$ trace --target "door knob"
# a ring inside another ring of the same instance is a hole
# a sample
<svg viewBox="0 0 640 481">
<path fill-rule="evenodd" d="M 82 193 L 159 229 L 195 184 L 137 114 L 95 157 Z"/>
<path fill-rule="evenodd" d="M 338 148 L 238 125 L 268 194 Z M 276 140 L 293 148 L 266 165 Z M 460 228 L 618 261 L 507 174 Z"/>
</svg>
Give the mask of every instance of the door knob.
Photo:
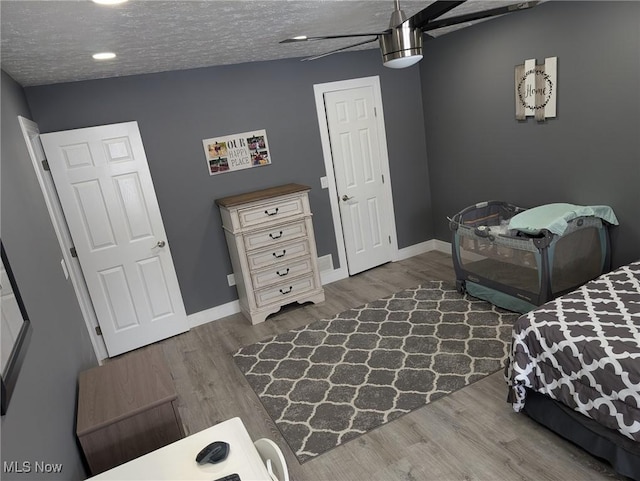
<svg viewBox="0 0 640 481">
<path fill-rule="evenodd" d="M 353 196 L 347 196 L 346 194 L 342 196 L 342 201 L 346 202 L 347 201 L 353 198 Z"/>
<path fill-rule="evenodd" d="M 162 240 L 157 242 L 156 247 L 163 248 L 166 244 L 164 240 Z"/>
</svg>

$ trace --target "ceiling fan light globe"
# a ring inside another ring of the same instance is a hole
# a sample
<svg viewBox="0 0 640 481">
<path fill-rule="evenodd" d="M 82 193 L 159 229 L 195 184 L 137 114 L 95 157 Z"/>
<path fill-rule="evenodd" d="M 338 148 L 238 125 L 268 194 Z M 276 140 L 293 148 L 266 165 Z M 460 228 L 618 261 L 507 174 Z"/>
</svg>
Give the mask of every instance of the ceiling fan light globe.
<svg viewBox="0 0 640 481">
<path fill-rule="evenodd" d="M 419 54 L 410 56 L 402 57 L 391 58 L 383 62 L 383 64 L 385 67 L 397 69 L 406 68 L 414 65 L 423 59 L 423 55 Z"/>
</svg>

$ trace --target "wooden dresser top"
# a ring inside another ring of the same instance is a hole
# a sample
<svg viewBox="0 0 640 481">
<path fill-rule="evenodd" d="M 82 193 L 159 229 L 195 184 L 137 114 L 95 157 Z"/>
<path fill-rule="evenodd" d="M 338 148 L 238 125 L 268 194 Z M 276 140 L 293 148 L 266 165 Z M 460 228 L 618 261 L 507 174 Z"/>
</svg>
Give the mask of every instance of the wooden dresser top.
<svg viewBox="0 0 640 481">
<path fill-rule="evenodd" d="M 292 183 L 288 184 L 261 190 L 246 193 L 222 198 L 215 200 L 216 204 L 223 207 L 232 207 L 246 203 L 264 200 L 284 195 L 311 190 L 309 186 L 299 184 Z"/>
<path fill-rule="evenodd" d="M 76 432 L 79 436 L 89 433 L 108 425 L 165 403 L 173 401 L 177 398 L 173 381 L 161 349 L 156 345 L 126 355 L 80 373 L 79 378 L 79 397 Z"/>
</svg>

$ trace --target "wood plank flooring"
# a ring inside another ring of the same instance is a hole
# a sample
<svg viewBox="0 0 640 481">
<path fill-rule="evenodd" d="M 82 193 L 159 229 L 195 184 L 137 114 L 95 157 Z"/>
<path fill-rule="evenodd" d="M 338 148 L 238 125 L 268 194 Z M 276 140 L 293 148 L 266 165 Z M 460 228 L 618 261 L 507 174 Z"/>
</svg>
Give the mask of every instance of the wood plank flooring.
<svg viewBox="0 0 640 481">
<path fill-rule="evenodd" d="M 292 481 L 345 481 L 516 480 L 551 480 L 574 481 L 621 479 L 608 466 L 540 426 L 522 414 L 514 413 L 506 400 L 506 386 L 501 372 L 496 373 L 309 461 L 300 465 L 232 359 L 231 354 L 241 347 L 380 298 L 429 280 L 455 281 L 450 255 L 434 251 L 405 260 L 385 265 L 325 286 L 326 301 L 320 304 L 290 307 L 271 317 L 264 323 L 254 326 L 238 314 L 203 325 L 160 343 L 170 366 L 179 397 L 180 413 L 188 435 L 235 416 L 241 417 L 252 438 L 269 437 L 281 447 L 285 455 Z"/>
</svg>

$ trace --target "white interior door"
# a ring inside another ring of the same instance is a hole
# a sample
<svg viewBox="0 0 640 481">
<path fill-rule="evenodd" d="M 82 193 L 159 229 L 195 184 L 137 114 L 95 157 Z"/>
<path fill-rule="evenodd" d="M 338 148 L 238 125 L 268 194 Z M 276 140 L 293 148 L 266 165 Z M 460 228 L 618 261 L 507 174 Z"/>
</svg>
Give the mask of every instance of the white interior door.
<svg viewBox="0 0 640 481">
<path fill-rule="evenodd" d="M 137 123 L 128 122 L 117 124 L 45 134 L 41 138 L 56 187 L 108 351 L 111 357 L 186 331 L 189 327 L 171 255 Z"/>
<path fill-rule="evenodd" d="M 389 219 L 391 214 L 388 204 L 381 165 L 380 133 L 376 113 L 373 86 L 362 87 L 326 92 L 324 98 L 335 176 L 349 274 L 352 275 L 392 260 L 392 244 Z"/>
<path fill-rule="evenodd" d="M 74 245 L 59 199 L 50 171 L 46 170 L 42 162 L 47 160 L 41 143 L 39 127 L 36 123 L 19 115 L 19 121 L 32 164 L 42 191 L 44 200 L 50 215 L 53 227 L 62 252 L 64 266 L 73 286 L 97 359 L 101 362 L 109 356 L 102 336 L 98 336 L 95 329 L 99 324 L 81 268 L 77 258 L 72 256 L 70 250 Z"/>
</svg>

